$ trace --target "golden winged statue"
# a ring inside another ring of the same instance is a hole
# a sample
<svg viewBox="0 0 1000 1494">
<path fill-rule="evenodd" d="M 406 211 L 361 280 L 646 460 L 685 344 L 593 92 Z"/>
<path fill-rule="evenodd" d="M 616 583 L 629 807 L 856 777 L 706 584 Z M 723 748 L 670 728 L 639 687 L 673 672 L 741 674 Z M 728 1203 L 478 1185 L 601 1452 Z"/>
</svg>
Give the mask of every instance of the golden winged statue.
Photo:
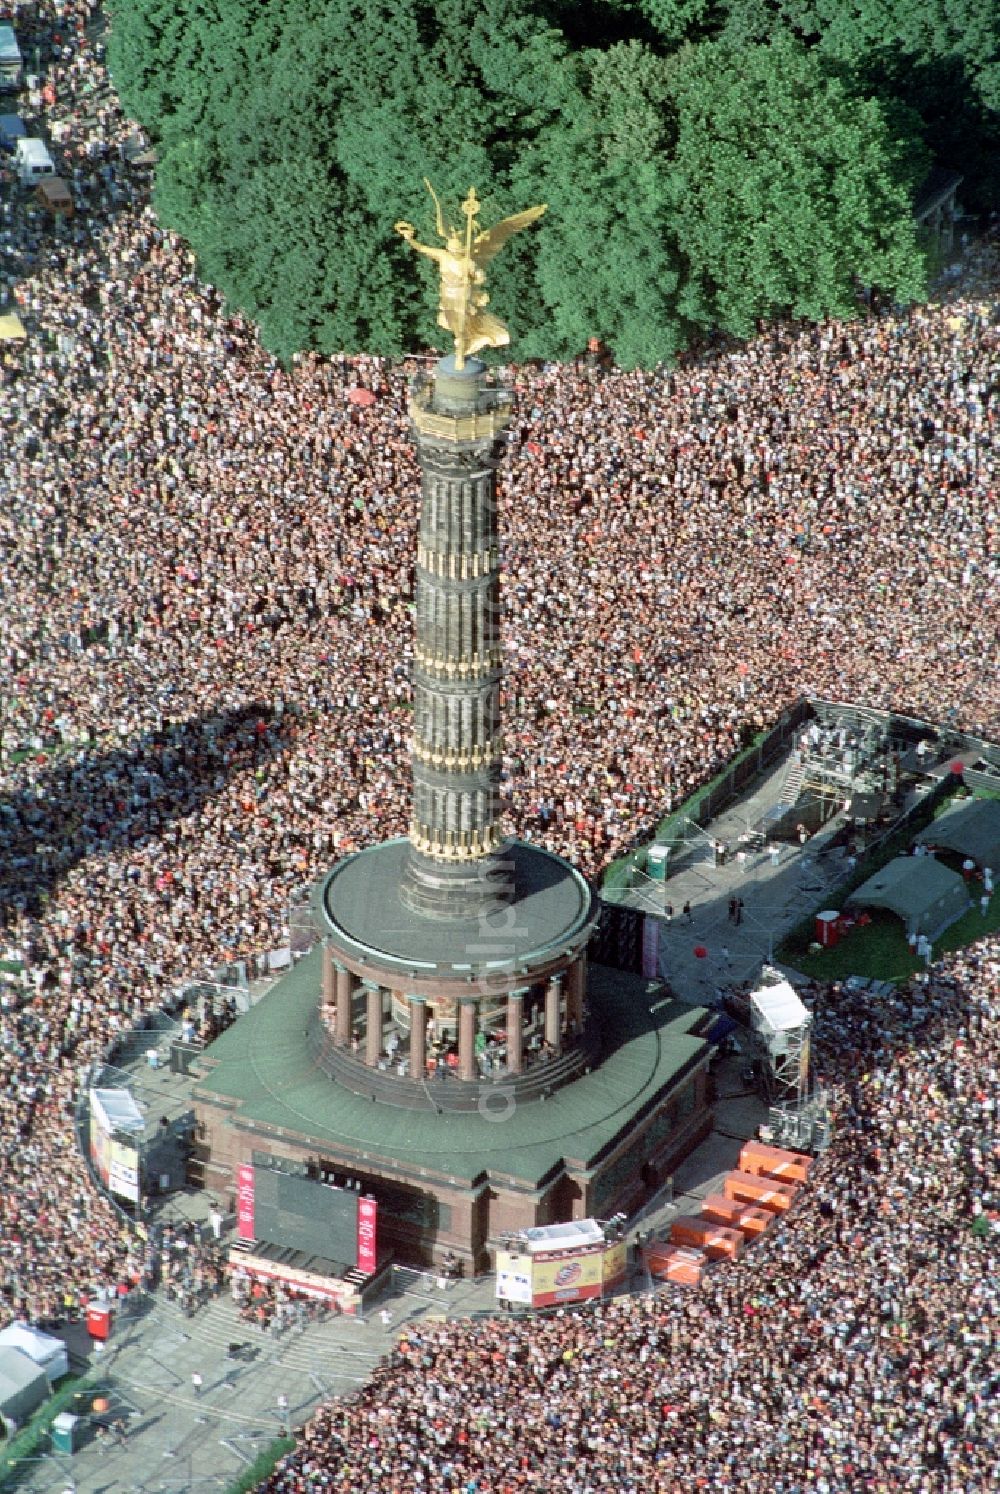
<svg viewBox="0 0 1000 1494">
<path fill-rule="evenodd" d="M 487 231 L 478 228 L 479 200 L 473 187 L 461 207 L 466 219 L 464 234 L 453 227 L 445 225 L 440 202 L 429 181 L 425 178 L 425 184 L 435 204 L 437 234 L 444 242 L 444 247 L 425 245 L 416 240 L 414 225 L 404 221 L 396 222 L 395 229 L 413 249 L 437 262 L 440 275 L 440 294 L 438 324 L 453 334 L 456 369 L 463 369 L 466 358 L 482 348 L 505 346 L 510 340 L 508 330 L 497 318 L 483 309 L 490 300 L 484 288 L 486 266 L 511 236 L 545 214 L 547 204 L 538 205 L 506 218 Z"/>
</svg>

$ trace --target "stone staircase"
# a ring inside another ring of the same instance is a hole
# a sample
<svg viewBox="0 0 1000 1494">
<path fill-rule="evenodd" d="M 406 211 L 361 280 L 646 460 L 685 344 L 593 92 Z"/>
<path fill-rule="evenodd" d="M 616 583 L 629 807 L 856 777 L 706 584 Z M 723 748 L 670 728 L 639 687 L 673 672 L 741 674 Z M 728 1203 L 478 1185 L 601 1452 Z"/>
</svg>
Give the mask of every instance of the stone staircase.
<svg viewBox="0 0 1000 1494">
<path fill-rule="evenodd" d="M 340 1390 L 349 1390 L 351 1385 L 361 1383 L 370 1375 L 385 1347 L 377 1333 L 367 1343 L 368 1327 L 360 1321 L 338 1318 L 287 1327 L 281 1333 L 265 1332 L 241 1319 L 237 1308 L 227 1293 L 210 1301 L 189 1318 L 172 1304 L 158 1303 L 157 1316 L 162 1327 L 227 1356 L 231 1345 L 246 1346 L 244 1353 L 229 1356 L 236 1371 L 240 1360 L 247 1361 L 254 1359 L 280 1362 L 283 1368 L 304 1373 L 317 1370 Z"/>
</svg>

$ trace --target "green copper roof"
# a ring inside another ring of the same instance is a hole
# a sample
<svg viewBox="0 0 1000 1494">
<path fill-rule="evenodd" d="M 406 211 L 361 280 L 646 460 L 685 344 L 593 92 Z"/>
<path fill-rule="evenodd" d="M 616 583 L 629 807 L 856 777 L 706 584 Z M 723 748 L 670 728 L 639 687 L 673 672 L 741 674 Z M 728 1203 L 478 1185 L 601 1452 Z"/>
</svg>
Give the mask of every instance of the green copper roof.
<svg viewBox="0 0 1000 1494">
<path fill-rule="evenodd" d="M 206 1055 L 216 1064 L 194 1093 L 237 1107 L 240 1121 L 312 1138 L 317 1146 L 348 1147 L 363 1158 L 367 1152 L 410 1172 L 431 1171 L 470 1184 L 486 1171 L 534 1188 L 566 1157 L 586 1169 L 685 1068 L 707 1052 L 707 1041 L 692 1031 L 705 1015 L 704 1009 L 673 1000 L 657 1000 L 655 984 L 605 967 L 590 968 L 589 997 L 613 1049 L 597 1069 L 554 1093 L 549 1099 L 521 1102 L 500 1120 L 475 1112 L 447 1113 L 450 1078 L 433 1090 L 443 1113 L 402 1109 L 364 1098 L 338 1084 L 315 1066 L 306 1042 L 307 1021 L 319 998 L 321 954 L 317 945 L 258 1004 L 217 1039 Z"/>
</svg>

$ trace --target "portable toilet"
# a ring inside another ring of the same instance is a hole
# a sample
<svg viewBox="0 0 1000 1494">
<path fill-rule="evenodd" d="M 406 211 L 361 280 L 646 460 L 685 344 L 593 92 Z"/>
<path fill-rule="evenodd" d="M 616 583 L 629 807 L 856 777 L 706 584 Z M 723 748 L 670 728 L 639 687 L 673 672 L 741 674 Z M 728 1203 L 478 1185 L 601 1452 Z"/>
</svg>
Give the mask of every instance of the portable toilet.
<svg viewBox="0 0 1000 1494">
<path fill-rule="evenodd" d="M 27 128 L 19 115 L 13 113 L 9 114 L 0 114 L 0 146 L 6 153 L 15 154 L 17 140 L 27 135 Z"/>
<path fill-rule="evenodd" d="M 93 1301 L 87 1304 L 85 1321 L 87 1331 L 93 1339 L 105 1341 L 110 1337 L 112 1322 L 112 1311 L 110 1305 Z"/>
<path fill-rule="evenodd" d="M 54 1418 L 51 1425 L 51 1438 L 53 1451 L 72 1455 L 77 1449 L 77 1429 L 80 1418 L 73 1414 L 64 1411 Z"/>
</svg>

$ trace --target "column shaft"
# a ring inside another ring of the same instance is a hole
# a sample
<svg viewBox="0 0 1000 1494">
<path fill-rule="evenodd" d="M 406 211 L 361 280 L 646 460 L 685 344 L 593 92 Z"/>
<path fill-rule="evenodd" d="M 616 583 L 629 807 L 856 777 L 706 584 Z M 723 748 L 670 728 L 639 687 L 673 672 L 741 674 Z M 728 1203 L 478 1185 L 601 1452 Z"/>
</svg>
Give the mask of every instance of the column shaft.
<svg viewBox="0 0 1000 1494">
<path fill-rule="evenodd" d="M 465 1081 L 473 1081 L 477 1076 L 474 1045 L 475 1041 L 478 1004 L 474 1001 L 469 1000 L 460 1002 L 459 1015 L 459 1078 Z"/>
<path fill-rule="evenodd" d="M 367 1009 L 366 1034 L 366 1063 L 372 1067 L 376 1067 L 382 1048 L 382 991 L 380 987 L 366 985 Z"/>
<path fill-rule="evenodd" d="M 354 981 L 351 973 L 345 966 L 336 966 L 336 998 L 335 1041 L 337 1046 L 345 1048 L 350 1046 L 352 1034 L 352 1000 Z"/>
<path fill-rule="evenodd" d="M 524 996 L 522 991 L 508 992 L 507 999 L 506 1024 L 507 1030 L 507 1062 L 508 1072 L 513 1075 L 520 1074 L 523 1070 L 523 1010 Z"/>
<path fill-rule="evenodd" d="M 423 1079 L 426 1073 L 427 1004 L 423 998 L 409 996 L 410 1016 L 410 1059 L 409 1070 L 411 1077 Z"/>
<path fill-rule="evenodd" d="M 586 952 L 580 954 L 570 967 L 568 971 L 567 1020 L 571 1028 L 579 1029 L 583 1022 L 584 998 L 586 986 Z"/>
<path fill-rule="evenodd" d="M 447 358 L 437 365 L 431 382 L 418 381 L 411 392 L 410 410 L 417 438 L 422 488 L 414 593 L 414 634 L 411 851 L 401 893 L 404 903 L 424 917 L 474 917 L 511 901 L 510 872 L 496 853 L 500 845 L 500 687 L 502 662 L 496 471 L 510 409 L 510 398 L 487 382 L 485 364 L 470 358 L 460 370 Z"/>
<path fill-rule="evenodd" d="M 323 1005 L 331 1005 L 335 999 L 335 971 L 333 953 L 330 943 L 324 943 L 322 947 L 322 982 L 321 987 Z"/>
<path fill-rule="evenodd" d="M 562 980 L 560 975 L 553 975 L 547 984 L 545 996 L 545 1041 L 554 1054 L 558 1055 L 561 1051 L 561 1010 Z"/>
</svg>

